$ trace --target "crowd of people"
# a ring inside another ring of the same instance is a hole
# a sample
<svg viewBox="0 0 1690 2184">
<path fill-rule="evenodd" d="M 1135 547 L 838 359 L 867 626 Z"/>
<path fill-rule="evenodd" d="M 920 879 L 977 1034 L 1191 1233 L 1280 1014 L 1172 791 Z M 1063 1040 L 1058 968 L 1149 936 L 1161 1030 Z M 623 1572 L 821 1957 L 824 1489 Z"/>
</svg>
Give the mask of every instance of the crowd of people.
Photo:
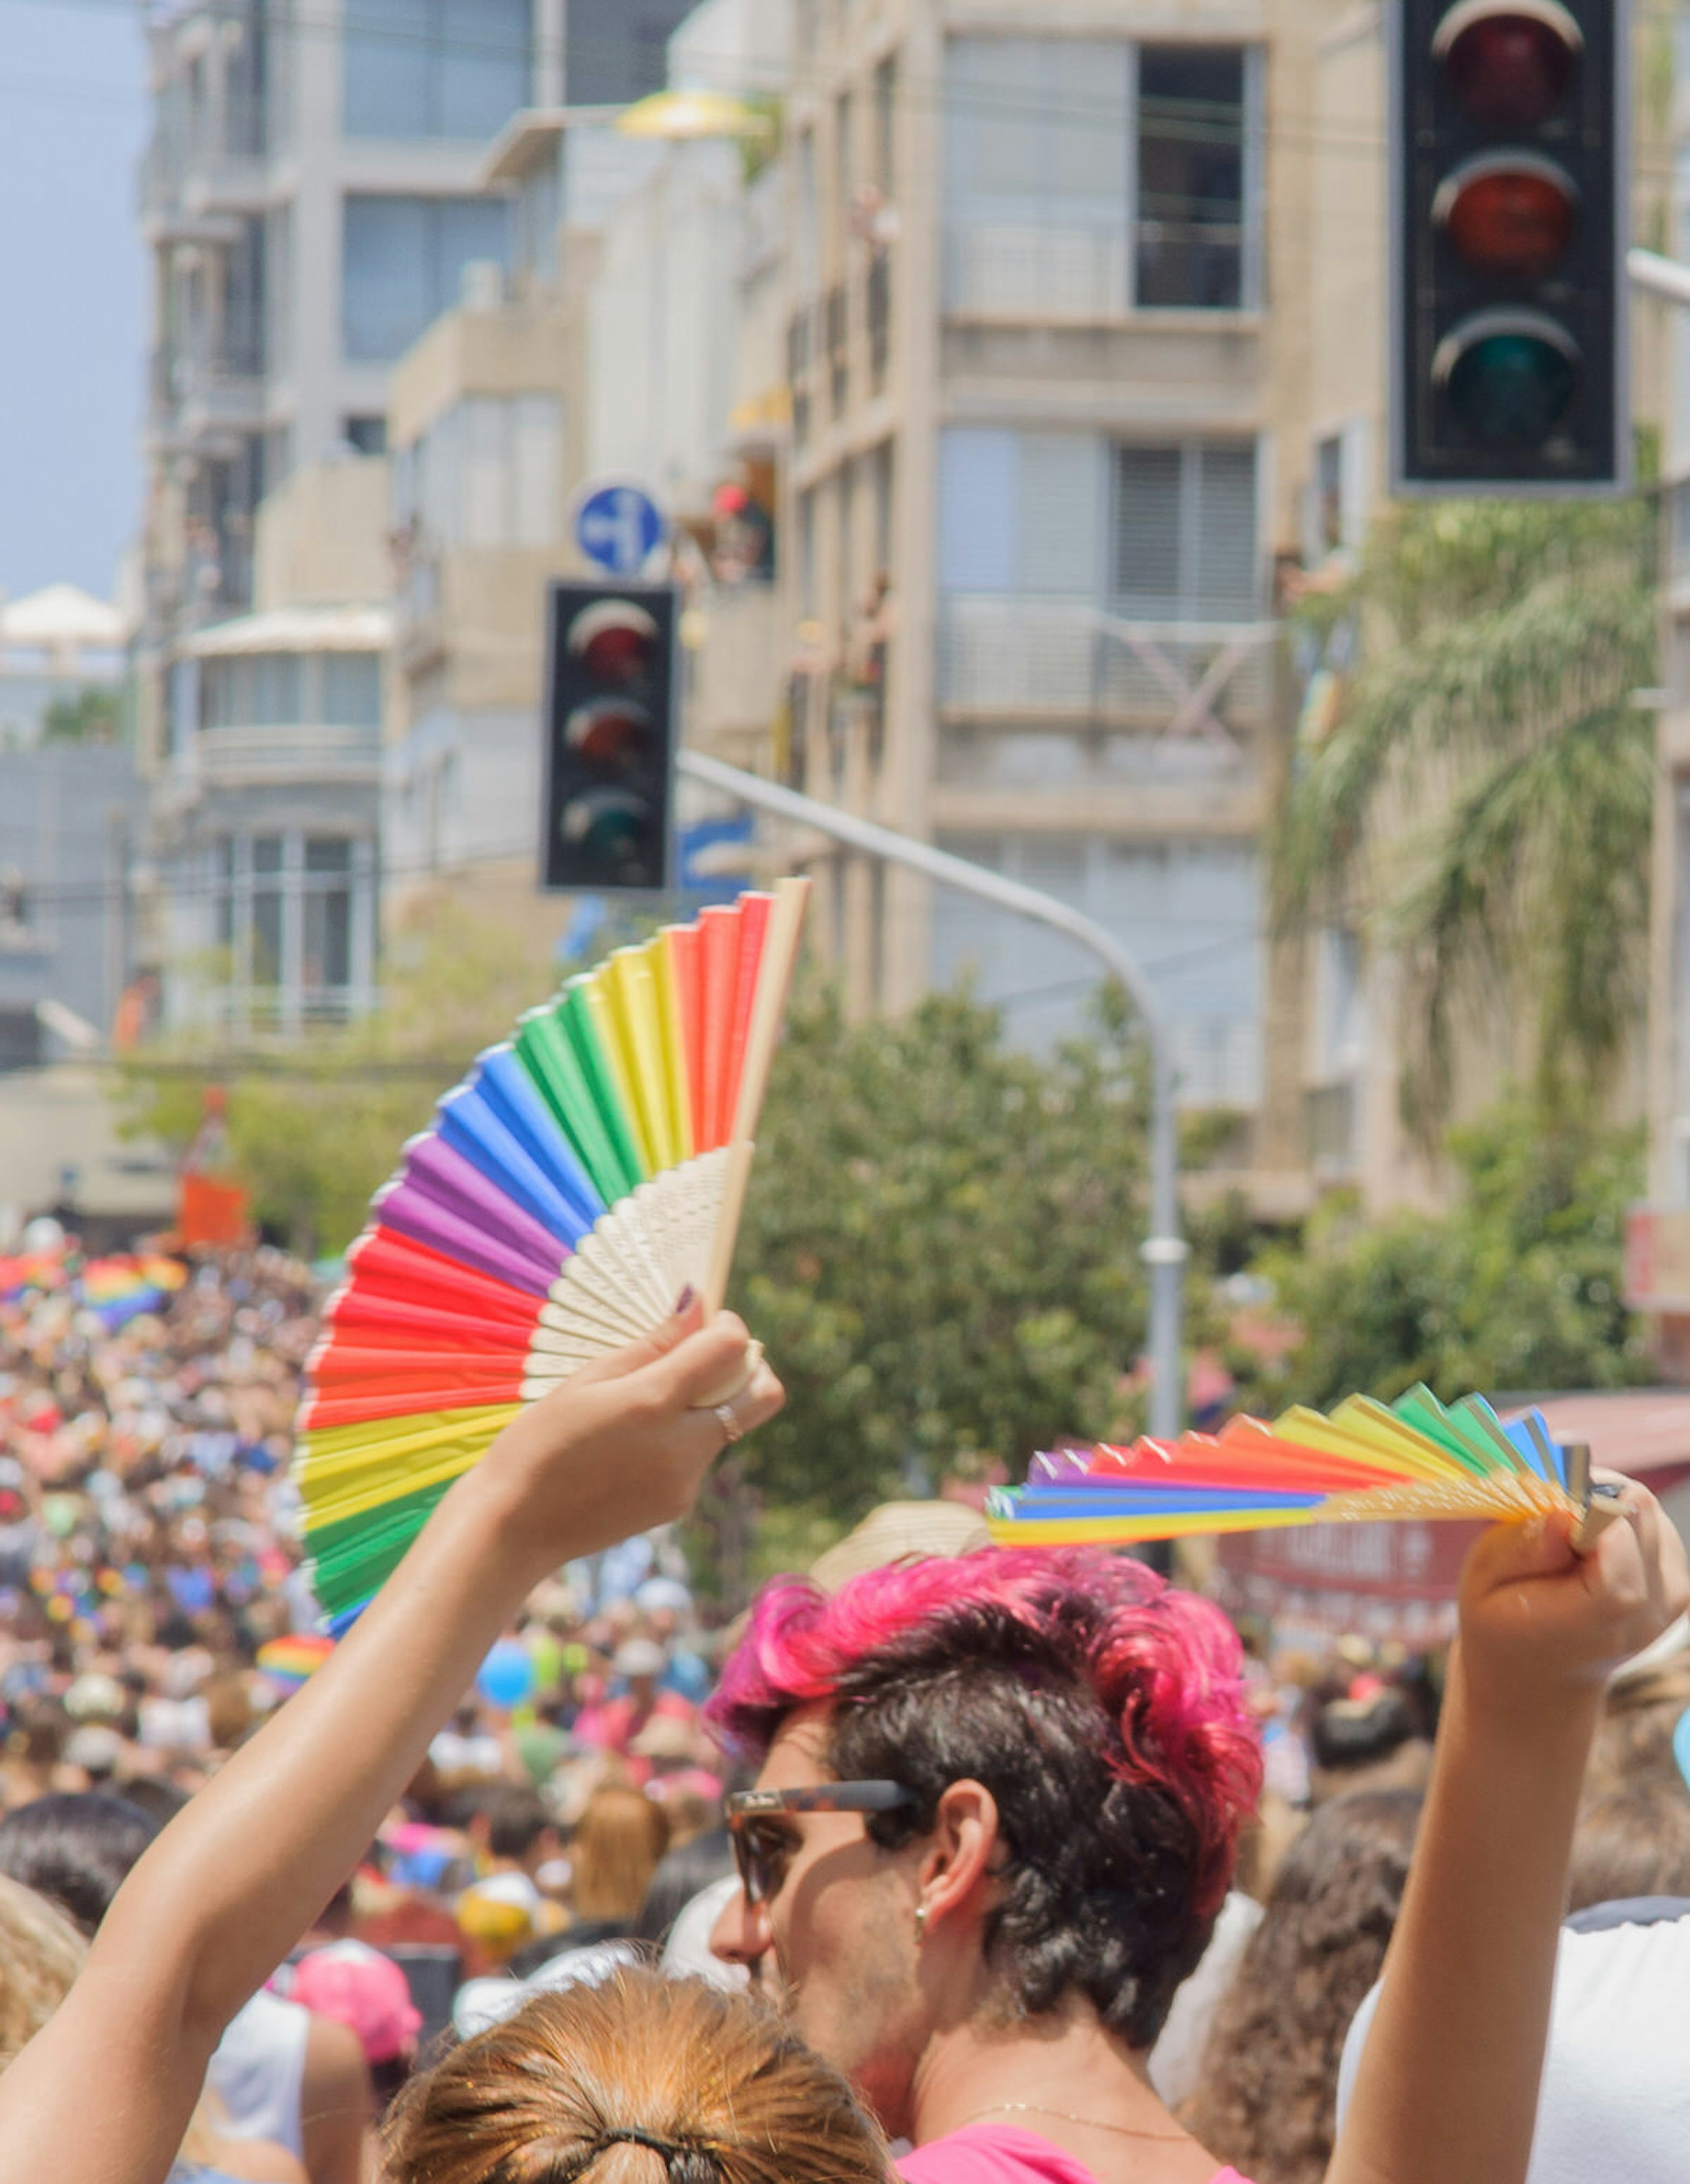
<svg viewBox="0 0 1690 2184">
<path fill-rule="evenodd" d="M 670 1535 L 720 1448 L 779 1404 L 737 1323 L 684 1301 L 672 1330 L 530 1407 L 447 1501 L 382 1596 L 332 1652 L 315 1644 L 286 1458 L 316 1297 L 309 1269 L 265 1251 L 204 1260 L 167 1286 L 100 1302 L 67 1256 L 0 1307 L 0 2184 L 48 2173 L 83 2184 L 245 2177 L 258 2184 L 756 2184 L 901 2176 L 910 2184 L 1422 2184 L 1621 2175 L 1645 2184 L 1681 2175 L 1690 2137 L 1690 2068 L 1675 2031 L 1690 1992 L 1690 1669 L 1683 1549 L 1643 1489 L 1587 1557 L 1555 1529 L 1498 1528 L 1475 1551 L 1449 1663 L 1249 1659 L 1219 1609 L 1102 1550 L 994 1552 L 955 1507 L 883 1513 L 807 1579 L 777 1582 L 731 1630 L 700 1613 Z"/>
</svg>

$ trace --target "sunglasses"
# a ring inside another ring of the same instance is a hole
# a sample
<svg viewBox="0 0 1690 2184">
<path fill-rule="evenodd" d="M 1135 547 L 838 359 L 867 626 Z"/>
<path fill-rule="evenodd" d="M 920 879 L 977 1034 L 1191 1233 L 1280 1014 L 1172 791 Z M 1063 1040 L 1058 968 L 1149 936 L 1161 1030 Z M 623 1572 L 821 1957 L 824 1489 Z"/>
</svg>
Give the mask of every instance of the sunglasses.
<svg viewBox="0 0 1690 2184">
<path fill-rule="evenodd" d="M 874 1780 L 746 1791 L 729 1795 L 725 1808 L 735 1865 L 747 1902 L 753 1906 L 770 1902 L 778 1892 L 795 1845 L 788 1833 L 759 1827 L 759 1822 L 782 1814 L 828 1812 L 885 1813 L 918 1803 L 917 1792 L 894 1780 Z"/>
</svg>

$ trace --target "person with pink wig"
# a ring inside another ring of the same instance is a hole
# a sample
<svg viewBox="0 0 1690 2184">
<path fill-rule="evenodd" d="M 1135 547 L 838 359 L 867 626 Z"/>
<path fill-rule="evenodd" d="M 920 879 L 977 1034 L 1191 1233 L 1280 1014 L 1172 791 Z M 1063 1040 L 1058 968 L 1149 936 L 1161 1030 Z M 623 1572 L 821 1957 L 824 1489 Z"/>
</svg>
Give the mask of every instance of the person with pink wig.
<svg viewBox="0 0 1690 2184">
<path fill-rule="evenodd" d="M 720 1915 L 712 1946 L 789 2009 L 802 2036 L 846 2075 L 904 2154 L 906 2184 L 1240 2184 L 1178 2124 L 1152 2088 L 1146 2062 L 1175 1992 L 1205 1949 L 1261 1784 L 1261 1752 L 1243 1702 L 1240 1642 L 1218 1609 L 1103 1549 L 975 1552 L 867 1571 L 832 1595 L 796 1580 L 765 1589 L 711 1708 L 718 1734 L 761 1774 L 728 1807 L 742 1888 Z M 1327 2184 L 1509 2184 L 1525 2172 L 1572 1824 L 1605 1672 L 1684 1592 L 1684 1552 L 1643 1489 L 1625 1488 L 1626 1518 L 1581 1558 L 1561 1524 L 1493 1527 L 1470 1557 L 1437 1761 L 1418 1855 L 1380 2005 L 1391 2032 L 1376 2039 Z"/>
</svg>

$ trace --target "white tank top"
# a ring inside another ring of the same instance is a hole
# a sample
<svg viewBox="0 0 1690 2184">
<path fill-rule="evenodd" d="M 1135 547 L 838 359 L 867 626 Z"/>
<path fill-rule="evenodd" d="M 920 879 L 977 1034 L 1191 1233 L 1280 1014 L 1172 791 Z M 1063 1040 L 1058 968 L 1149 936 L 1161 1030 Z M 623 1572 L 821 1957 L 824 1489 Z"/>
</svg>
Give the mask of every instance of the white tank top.
<svg viewBox="0 0 1690 2184">
<path fill-rule="evenodd" d="M 297 2157 L 302 2155 L 301 2094 L 311 2014 L 304 2008 L 260 1989 L 231 2020 L 213 2057 L 206 2081 L 224 2111 L 219 2123 L 233 2137 L 267 2139 L 284 2146 Z"/>
</svg>

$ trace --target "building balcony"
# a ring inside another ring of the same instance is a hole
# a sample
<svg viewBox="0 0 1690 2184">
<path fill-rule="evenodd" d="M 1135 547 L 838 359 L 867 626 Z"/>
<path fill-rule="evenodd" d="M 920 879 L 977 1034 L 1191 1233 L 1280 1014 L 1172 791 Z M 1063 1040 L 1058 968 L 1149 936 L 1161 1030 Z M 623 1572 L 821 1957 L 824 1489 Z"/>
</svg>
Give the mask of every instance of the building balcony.
<svg viewBox="0 0 1690 2184">
<path fill-rule="evenodd" d="M 256 785 L 301 781 L 370 786 L 380 782 L 382 747 L 380 730 L 308 723 L 279 727 L 202 729 L 196 733 L 178 762 L 204 782 L 223 786 Z"/>
<path fill-rule="evenodd" d="M 941 713 L 973 721 L 1063 718 L 1136 727 L 1171 743 L 1201 741 L 1224 746 L 1264 723 L 1272 701 L 1272 655 L 1278 625 L 1266 621 L 1141 620 L 1105 610 L 1089 599 L 973 594 L 940 599 L 938 631 L 937 696 Z"/>
</svg>

